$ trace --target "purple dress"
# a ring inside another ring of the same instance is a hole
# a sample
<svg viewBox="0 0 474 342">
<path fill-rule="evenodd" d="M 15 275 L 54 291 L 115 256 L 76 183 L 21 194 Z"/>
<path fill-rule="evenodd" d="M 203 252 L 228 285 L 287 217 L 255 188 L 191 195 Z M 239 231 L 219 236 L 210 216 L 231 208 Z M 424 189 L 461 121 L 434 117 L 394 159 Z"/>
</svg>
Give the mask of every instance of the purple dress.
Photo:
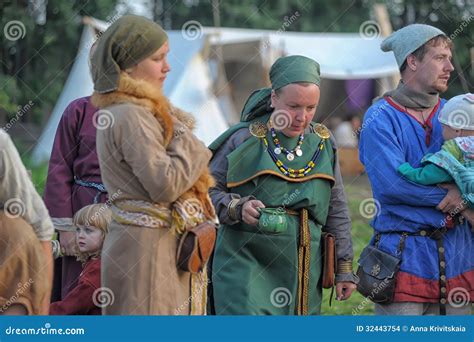
<svg viewBox="0 0 474 342">
<path fill-rule="evenodd" d="M 101 179 L 98 159 L 96 149 L 96 128 L 93 123 L 93 117 L 97 110 L 90 102 L 90 97 L 83 97 L 71 102 L 64 112 L 57 129 L 49 165 L 48 174 L 44 195 L 44 200 L 57 231 L 75 231 L 71 220 L 77 211 L 86 205 L 105 202 L 107 198 Z M 62 258 L 62 265 L 55 264 L 55 283 L 53 287 L 53 300 L 61 300 L 74 287 L 81 272 L 81 264 L 74 257 L 68 256 Z"/>
</svg>

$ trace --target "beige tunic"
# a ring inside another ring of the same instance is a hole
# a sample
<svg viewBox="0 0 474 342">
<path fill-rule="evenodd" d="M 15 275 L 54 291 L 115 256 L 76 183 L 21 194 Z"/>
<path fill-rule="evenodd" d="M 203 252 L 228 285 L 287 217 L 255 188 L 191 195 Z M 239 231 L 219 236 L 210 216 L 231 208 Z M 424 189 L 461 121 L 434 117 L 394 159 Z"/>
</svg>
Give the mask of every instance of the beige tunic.
<svg viewBox="0 0 474 342">
<path fill-rule="evenodd" d="M 0 274 L 0 315 L 14 304 L 19 304 L 24 306 L 28 314 L 41 315 L 48 314 L 45 310 L 51 287 L 46 270 L 46 259 L 40 241 L 50 241 L 54 231 L 53 225 L 43 201 L 35 189 L 16 149 L 8 134 L 0 128 L 0 204 Z"/>
<path fill-rule="evenodd" d="M 31 225 L 37 237 L 41 241 L 51 241 L 54 231 L 54 227 L 45 204 L 36 190 L 9 135 L 4 131 L 0 129 L 0 200 L 1 206 L 12 211 L 13 216 L 20 216 L 25 220 L 27 224 Z"/>
<path fill-rule="evenodd" d="M 32 227 L 25 220 L 20 217 L 13 217 L 5 214 L 2 210 L 0 213 L 0 315 L 14 304 L 22 305 L 25 308 L 28 315 L 44 315 L 48 314 L 47 308 L 48 308 L 47 302 L 51 289 L 51 285 L 45 265 L 46 261 L 43 249 Z"/>
<path fill-rule="evenodd" d="M 103 109 L 104 114 L 112 118 L 110 127 L 97 130 L 97 149 L 103 182 L 107 188 L 110 200 L 131 199 L 159 203 L 171 203 L 192 186 L 206 168 L 211 157 L 211 153 L 202 142 L 198 140 L 186 126 L 175 118 L 173 139 L 167 149 L 163 145 L 163 129 L 149 110 L 136 104 L 123 103 L 109 106 Z M 199 300 L 205 287 L 204 282 L 200 290 L 191 292 L 191 278 L 189 273 L 179 271 L 176 266 L 177 238 L 170 230 L 138 226 L 122 225 L 113 220 L 105 241 L 102 257 L 102 285 L 111 296 L 110 305 L 106 305 L 103 310 L 103 314 L 140 315 L 186 315 L 190 313 L 190 302 Z"/>
</svg>

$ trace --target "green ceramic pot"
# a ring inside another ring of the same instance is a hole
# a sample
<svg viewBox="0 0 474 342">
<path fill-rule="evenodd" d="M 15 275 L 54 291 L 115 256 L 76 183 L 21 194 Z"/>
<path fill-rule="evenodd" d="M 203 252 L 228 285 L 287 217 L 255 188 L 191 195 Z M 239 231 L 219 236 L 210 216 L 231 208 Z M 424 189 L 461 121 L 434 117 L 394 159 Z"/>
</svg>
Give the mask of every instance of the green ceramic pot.
<svg viewBox="0 0 474 342">
<path fill-rule="evenodd" d="M 287 230 L 287 225 L 288 225 L 286 212 L 281 208 L 258 208 L 260 215 L 258 225 L 259 230 L 263 232 L 263 233 L 276 234 L 284 232 Z"/>
</svg>

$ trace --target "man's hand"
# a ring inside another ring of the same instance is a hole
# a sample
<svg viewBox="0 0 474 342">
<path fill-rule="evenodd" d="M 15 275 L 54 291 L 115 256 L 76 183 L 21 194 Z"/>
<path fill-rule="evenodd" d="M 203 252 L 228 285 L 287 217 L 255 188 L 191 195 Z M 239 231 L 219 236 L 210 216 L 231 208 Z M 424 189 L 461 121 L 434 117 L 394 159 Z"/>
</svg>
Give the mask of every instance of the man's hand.
<svg viewBox="0 0 474 342">
<path fill-rule="evenodd" d="M 59 234 L 59 239 L 61 247 L 63 251 L 63 255 L 67 256 L 71 256 L 75 254 L 76 238 L 76 234 L 75 232 L 65 231 L 60 231 Z"/>
<path fill-rule="evenodd" d="M 242 218 L 243 222 L 249 225 L 256 226 L 258 223 L 258 218 L 260 217 L 260 213 L 257 210 L 257 208 L 265 208 L 265 206 L 261 201 L 257 200 L 250 200 L 246 202 L 245 202 L 242 207 Z"/>
<path fill-rule="evenodd" d="M 444 199 L 438 204 L 437 209 L 441 210 L 443 213 L 456 214 L 461 212 L 466 209 L 467 204 L 465 200 L 462 198 L 461 193 L 456 185 L 452 184 L 441 184 L 440 187 L 448 190 L 448 192 Z"/>
<path fill-rule="evenodd" d="M 356 288 L 356 284 L 353 283 L 348 281 L 340 281 L 342 282 L 337 282 L 336 287 L 336 299 L 339 300 L 347 300 L 351 295 Z"/>
</svg>

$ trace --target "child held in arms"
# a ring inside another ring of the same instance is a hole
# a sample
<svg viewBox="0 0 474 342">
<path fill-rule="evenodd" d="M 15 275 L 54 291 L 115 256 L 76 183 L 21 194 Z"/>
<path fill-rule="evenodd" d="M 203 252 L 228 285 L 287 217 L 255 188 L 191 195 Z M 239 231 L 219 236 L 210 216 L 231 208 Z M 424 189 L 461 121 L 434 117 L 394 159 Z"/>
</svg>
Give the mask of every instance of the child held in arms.
<svg viewBox="0 0 474 342">
<path fill-rule="evenodd" d="M 101 263 L 100 256 L 104 239 L 107 232 L 107 227 L 111 220 L 111 210 L 104 204 L 94 204 L 83 207 L 75 214 L 73 219 L 73 223 L 76 227 L 76 253 L 78 260 L 83 263 L 83 270 L 80 275 L 77 285 L 72 289 L 62 301 L 53 302 L 50 306 L 50 315 L 100 315 L 103 297 L 108 295 L 100 293 L 101 282 L 100 277 L 101 269 L 100 265 Z"/>
<path fill-rule="evenodd" d="M 467 94 L 456 96 L 447 102 L 440 112 L 439 117 L 439 121 L 442 125 L 444 142 L 440 151 L 425 155 L 421 162 L 421 167 L 417 168 L 413 168 L 408 162 L 403 164 L 398 168 L 399 173 L 411 181 L 424 185 L 432 185 L 442 183 L 450 183 L 454 182 L 458 187 L 465 201 L 467 207 L 474 208 L 474 94 Z M 462 211 L 462 215 L 474 226 L 474 215 L 472 210 Z"/>
</svg>

